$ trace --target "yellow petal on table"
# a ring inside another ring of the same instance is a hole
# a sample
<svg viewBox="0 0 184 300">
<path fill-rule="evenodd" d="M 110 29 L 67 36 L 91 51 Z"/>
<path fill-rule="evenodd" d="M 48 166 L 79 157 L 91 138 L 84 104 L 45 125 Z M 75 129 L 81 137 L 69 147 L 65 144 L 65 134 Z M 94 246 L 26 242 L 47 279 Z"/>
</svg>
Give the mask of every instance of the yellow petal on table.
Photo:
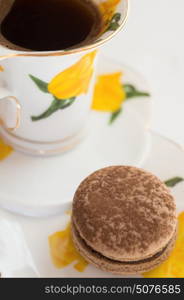
<svg viewBox="0 0 184 300">
<path fill-rule="evenodd" d="M 164 278 L 168 277 L 173 278 L 183 278 L 184 276 L 184 212 L 182 212 L 178 217 L 178 230 L 176 244 L 171 254 L 167 260 L 162 264 L 158 267 L 151 271 L 143 274 L 144 278 L 150 278 L 154 277 L 159 278 Z"/>
<path fill-rule="evenodd" d="M 93 66 L 94 60 L 97 52 L 96 50 L 94 51 L 89 53 L 83 56 L 77 63 L 55 76 L 51 81 L 48 86 L 48 91 L 52 94 L 57 98 L 61 100 L 63 99 L 67 99 L 78 96 L 79 95 L 85 93 L 87 93 L 92 75 L 93 73 Z"/>
<path fill-rule="evenodd" d="M 115 73 L 102 75 L 97 78 L 97 81 L 95 86 L 92 105 L 92 109 L 100 111 L 113 112 L 117 110 L 121 107 L 123 101 L 125 100 L 126 96 L 125 92 L 122 86 L 121 80 L 122 74 L 121 72 L 117 72 Z"/>
<path fill-rule="evenodd" d="M 3 66 L 0 65 L 0 72 L 3 72 L 4 70 Z"/>
<path fill-rule="evenodd" d="M 13 148 L 5 143 L 0 137 L 0 160 L 2 160 L 9 156 L 13 151 Z"/>
<path fill-rule="evenodd" d="M 74 246 L 71 235 L 71 227 L 70 223 L 69 223 L 65 230 L 58 232 L 55 233 L 49 237 L 50 252 L 51 254 L 52 260 L 54 264 L 57 268 L 63 268 L 71 264 L 71 263 L 75 262 L 74 267 L 77 271 L 82 272 L 83 272 L 88 264 L 84 259 L 77 251 Z"/>
</svg>

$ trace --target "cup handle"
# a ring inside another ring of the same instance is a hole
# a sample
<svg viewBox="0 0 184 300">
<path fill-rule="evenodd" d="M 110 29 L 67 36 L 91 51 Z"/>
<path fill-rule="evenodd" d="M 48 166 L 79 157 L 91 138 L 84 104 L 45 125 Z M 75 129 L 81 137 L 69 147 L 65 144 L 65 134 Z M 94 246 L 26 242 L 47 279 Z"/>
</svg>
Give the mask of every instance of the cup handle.
<svg viewBox="0 0 184 300">
<path fill-rule="evenodd" d="M 0 88 L 0 100 L 6 101 L 4 103 L 7 101 L 9 101 L 15 108 L 15 125 L 10 127 L 6 125 L 6 123 L 4 119 L 0 115 L 0 125 L 1 125 L 7 129 L 7 130 L 12 131 L 16 130 L 20 125 L 21 113 L 21 107 L 19 102 L 17 98 L 11 95 L 9 91 L 3 88 Z M 3 101 L 0 101 L 0 105 L 1 107 L 1 102 Z"/>
</svg>

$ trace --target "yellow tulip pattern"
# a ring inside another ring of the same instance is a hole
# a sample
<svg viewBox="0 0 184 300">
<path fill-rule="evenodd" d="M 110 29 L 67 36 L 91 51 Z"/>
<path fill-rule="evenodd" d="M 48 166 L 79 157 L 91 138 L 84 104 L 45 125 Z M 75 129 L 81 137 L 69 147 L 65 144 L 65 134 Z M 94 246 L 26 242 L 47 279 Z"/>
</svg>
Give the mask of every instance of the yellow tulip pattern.
<svg viewBox="0 0 184 300">
<path fill-rule="evenodd" d="M 75 97 L 81 95 L 79 94 L 87 93 L 90 82 L 93 72 L 93 63 L 96 53 L 96 51 L 95 51 L 82 57 L 82 59 L 74 65 L 62 72 L 52 79 L 48 86 L 48 91 L 56 97 L 56 98 L 61 99 L 67 99 Z"/>
<path fill-rule="evenodd" d="M 124 87 L 122 86 L 121 81 L 122 73 L 120 72 L 115 72 L 117 73 L 106 74 L 102 75 L 97 78 L 97 80 L 94 92 L 94 97 L 92 105 L 92 109 L 102 111 L 110 112 L 114 112 L 118 110 L 124 101 L 126 97 L 125 90 L 124 92 Z"/>
<path fill-rule="evenodd" d="M 124 102 L 130 99 L 137 97 L 146 97 L 150 96 L 148 92 L 141 91 L 131 84 L 128 83 L 124 84 L 122 82 L 122 72 L 114 72 L 116 73 L 105 74 L 98 76 L 95 87 L 94 92 L 92 105 L 92 109 L 97 111 L 106 112 L 110 112 L 109 124 L 112 124 L 118 117 L 121 114 Z"/>
<path fill-rule="evenodd" d="M 99 4 L 99 8 L 102 14 L 103 21 L 102 32 L 102 33 L 108 31 L 115 31 L 120 25 L 121 14 L 118 12 L 116 12 L 116 9 L 118 5 L 120 2 L 120 0 L 108 0 L 104 1 Z"/>
<path fill-rule="evenodd" d="M 46 118 L 50 116 L 58 110 L 62 110 L 72 105 L 78 96 L 82 94 L 87 94 L 88 90 L 93 73 L 94 67 L 93 67 L 96 54 L 96 50 L 83 56 L 77 63 L 65 70 L 58 74 L 48 83 L 41 80 L 33 75 L 29 75 L 30 77 L 36 85 L 42 92 L 51 94 L 53 96 L 53 100 L 51 104 L 48 109 L 38 116 L 31 116 L 32 121 L 37 121 Z"/>
<path fill-rule="evenodd" d="M 96 54 L 96 50 L 85 55 L 75 64 L 58 74 L 48 83 L 41 80 L 33 75 L 28 75 L 42 92 L 52 94 L 53 100 L 49 108 L 40 115 L 31 117 L 32 121 L 36 121 L 47 118 L 57 111 L 65 109 L 73 104 L 77 97 L 88 92 L 90 81 L 93 74 L 93 65 Z M 139 91 L 136 87 L 129 83 L 123 84 L 121 80 L 122 76 L 122 72 L 115 72 L 113 73 L 105 74 L 98 76 L 95 87 L 92 104 L 92 109 L 97 111 L 110 112 L 111 114 L 109 122 L 111 124 L 115 121 L 122 111 L 122 106 L 125 101 L 132 98 L 143 96 L 148 97 L 149 93 L 143 91 Z"/>
</svg>

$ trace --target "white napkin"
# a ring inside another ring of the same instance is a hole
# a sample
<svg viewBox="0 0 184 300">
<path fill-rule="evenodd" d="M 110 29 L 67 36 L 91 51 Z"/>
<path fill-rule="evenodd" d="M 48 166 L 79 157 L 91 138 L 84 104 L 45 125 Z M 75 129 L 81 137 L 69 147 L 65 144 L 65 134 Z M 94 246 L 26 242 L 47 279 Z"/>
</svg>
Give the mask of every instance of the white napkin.
<svg viewBox="0 0 184 300">
<path fill-rule="evenodd" d="M 11 221 L 7 219 L 0 219 L 0 271 L 1 277 L 39 277 L 39 274 L 35 266 L 33 259 L 25 241 L 23 232 L 20 226 L 17 222 Z"/>
</svg>

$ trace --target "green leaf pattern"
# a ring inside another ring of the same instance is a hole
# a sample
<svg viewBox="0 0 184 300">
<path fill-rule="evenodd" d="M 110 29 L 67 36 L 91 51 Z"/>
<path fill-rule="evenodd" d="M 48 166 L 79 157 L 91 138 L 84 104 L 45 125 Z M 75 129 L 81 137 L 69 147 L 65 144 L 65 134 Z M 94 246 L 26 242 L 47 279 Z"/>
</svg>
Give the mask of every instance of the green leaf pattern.
<svg viewBox="0 0 184 300">
<path fill-rule="evenodd" d="M 122 106 L 121 108 L 112 113 L 109 120 L 109 124 L 111 125 L 117 118 L 121 113 L 122 111 Z"/>
<path fill-rule="evenodd" d="M 120 25 L 119 22 L 121 18 L 121 14 L 117 12 L 118 13 L 115 13 L 109 23 L 108 27 L 106 28 L 105 32 L 110 31 L 114 31 L 118 29 Z"/>
<path fill-rule="evenodd" d="M 77 97 L 75 97 L 68 99 L 59 99 L 55 97 L 54 97 L 53 101 L 52 101 L 50 106 L 44 112 L 37 116 L 31 116 L 31 120 L 35 122 L 43 119 L 47 118 L 57 111 L 60 110 L 64 109 L 68 107 L 73 104 L 76 98 Z M 123 87 L 125 91 L 126 95 L 126 100 L 128 100 L 137 97 L 148 97 L 151 95 L 145 91 L 141 91 L 131 84 L 124 84 Z M 30 74 L 29 76 L 30 78 L 40 90 L 41 91 L 45 93 L 49 93 L 48 88 L 48 83 Z M 122 106 L 121 108 L 114 112 L 110 115 L 109 124 L 112 124 L 118 117 L 121 113 L 122 111 Z M 118 22 L 120 18 L 120 14 L 115 14 L 112 19 L 112 23 L 117 22 Z"/>
<path fill-rule="evenodd" d="M 66 108 L 73 104 L 76 98 L 77 97 L 73 97 L 69 99 L 59 99 L 55 97 L 54 97 L 53 101 L 52 101 L 50 106 L 44 112 L 37 116 L 31 116 L 31 119 L 33 122 L 41 120 L 49 117 L 54 113 L 59 110 L 61 110 Z M 49 93 L 48 88 L 48 83 L 44 81 L 43 81 L 36 77 L 32 75 L 28 75 L 40 90 L 41 91 L 45 93 Z"/>
<path fill-rule="evenodd" d="M 131 84 L 125 84 L 124 86 L 123 84 L 124 91 L 125 89 L 126 96 L 126 100 L 131 98 L 138 97 L 148 97 L 151 95 L 148 92 L 142 91 L 137 90 L 136 87 L 135 87 Z"/>
<path fill-rule="evenodd" d="M 169 187 L 173 187 L 179 183 L 183 181 L 184 181 L 184 178 L 180 177 L 176 176 L 178 177 L 174 177 L 165 181 L 166 186 Z"/>
<path fill-rule="evenodd" d="M 123 85 L 122 86 L 122 87 L 125 91 L 126 96 L 125 101 L 129 100 L 133 98 L 140 97 L 148 97 L 151 95 L 147 92 L 138 90 L 136 87 L 131 84 L 125 84 Z M 111 124 L 116 120 L 119 115 L 120 117 L 120 115 L 122 111 L 122 107 L 116 111 L 112 113 L 111 114 L 109 120 L 109 124 Z"/>
<path fill-rule="evenodd" d="M 45 93 L 49 93 L 48 88 L 48 83 L 43 81 L 36 77 L 32 75 L 29 75 L 29 76 L 40 90 Z"/>
</svg>

